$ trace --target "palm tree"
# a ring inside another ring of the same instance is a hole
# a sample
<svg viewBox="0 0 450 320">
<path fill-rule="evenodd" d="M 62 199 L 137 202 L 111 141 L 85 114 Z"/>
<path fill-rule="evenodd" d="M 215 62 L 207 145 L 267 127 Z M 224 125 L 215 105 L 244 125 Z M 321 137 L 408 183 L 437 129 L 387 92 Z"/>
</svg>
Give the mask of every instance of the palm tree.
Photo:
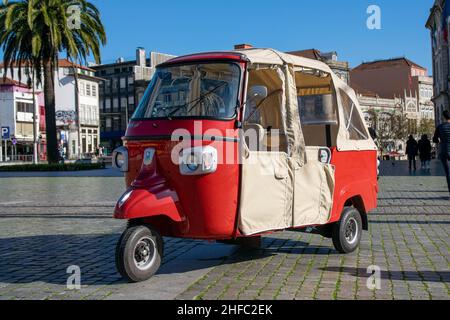
<svg viewBox="0 0 450 320">
<path fill-rule="evenodd" d="M 49 163 L 57 163 L 59 158 L 58 151 L 57 136 L 55 114 L 55 72 L 58 67 L 58 55 L 63 53 L 72 60 L 86 63 L 87 56 L 93 56 L 97 63 L 101 63 L 100 46 L 106 44 L 106 34 L 100 18 L 99 10 L 92 4 L 85 0 L 21 0 L 13 1 L 3 0 L 3 4 L 0 4 L 0 45 L 4 53 L 4 69 L 18 67 L 20 76 L 21 68 L 32 65 L 36 74 L 37 81 L 41 83 L 43 78 L 46 115 L 47 154 Z"/>
</svg>

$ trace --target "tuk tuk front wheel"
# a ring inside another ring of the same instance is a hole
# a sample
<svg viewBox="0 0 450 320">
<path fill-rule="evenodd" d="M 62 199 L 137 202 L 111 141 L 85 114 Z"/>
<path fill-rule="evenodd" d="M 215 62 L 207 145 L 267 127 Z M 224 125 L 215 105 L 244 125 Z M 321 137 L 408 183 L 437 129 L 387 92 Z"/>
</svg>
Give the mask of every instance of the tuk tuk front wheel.
<svg viewBox="0 0 450 320">
<path fill-rule="evenodd" d="M 358 247 L 360 243 L 362 235 L 362 220 L 361 216 L 359 212 L 356 208 L 352 207 L 344 208 L 340 221 L 336 223 L 333 227 L 332 234 L 332 238 L 335 249 L 339 252 L 345 254 L 354 252 Z"/>
<path fill-rule="evenodd" d="M 163 240 L 158 232 L 146 226 L 135 226 L 125 230 L 116 247 L 116 266 L 119 273 L 126 279 L 132 282 L 140 282 L 150 279 L 158 270 L 161 264 L 163 253 Z"/>
</svg>

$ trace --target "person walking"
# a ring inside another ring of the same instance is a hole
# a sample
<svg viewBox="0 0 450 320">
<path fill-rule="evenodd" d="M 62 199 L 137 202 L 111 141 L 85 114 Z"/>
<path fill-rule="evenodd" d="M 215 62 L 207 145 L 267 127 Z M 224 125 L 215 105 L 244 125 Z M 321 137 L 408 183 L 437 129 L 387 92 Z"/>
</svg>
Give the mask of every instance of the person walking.
<svg viewBox="0 0 450 320">
<path fill-rule="evenodd" d="M 421 163 L 421 169 L 424 170 L 429 170 L 431 169 L 430 165 L 431 159 L 431 152 L 432 148 L 430 140 L 429 140 L 427 135 L 426 134 L 422 136 L 420 141 L 418 142 L 418 146 Z"/>
<path fill-rule="evenodd" d="M 450 159 L 450 112 L 447 110 L 443 112 L 443 116 L 444 122 L 437 127 L 433 140 L 433 142 L 439 144 L 439 157 L 443 165 L 446 176 L 448 188 L 450 194 L 450 169 L 449 165 Z"/>
<path fill-rule="evenodd" d="M 418 154 L 418 143 L 411 134 L 409 137 L 409 139 L 407 142 L 406 153 L 408 157 L 409 163 L 409 169 L 411 172 L 412 168 L 413 166 L 415 172 L 417 169 L 416 162 L 416 158 Z"/>
</svg>

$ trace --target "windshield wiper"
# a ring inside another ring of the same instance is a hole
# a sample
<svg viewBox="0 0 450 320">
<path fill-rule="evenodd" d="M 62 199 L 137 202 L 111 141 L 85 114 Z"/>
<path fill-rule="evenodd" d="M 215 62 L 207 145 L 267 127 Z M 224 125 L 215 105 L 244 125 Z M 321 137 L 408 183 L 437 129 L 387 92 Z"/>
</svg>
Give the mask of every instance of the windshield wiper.
<svg viewBox="0 0 450 320">
<path fill-rule="evenodd" d="M 188 114 L 200 103 L 209 95 L 213 93 L 219 89 L 227 84 L 228 83 L 222 83 L 211 90 L 205 93 L 198 98 L 193 100 L 178 107 L 174 110 L 168 114 L 166 116 L 170 119 L 174 115 L 180 110 L 183 108 L 187 107 L 193 103 L 196 103 L 187 111 L 187 115 Z"/>
<path fill-rule="evenodd" d="M 189 109 L 187 113 L 189 114 L 194 108 L 202 102 L 203 102 L 205 98 L 216 91 L 222 87 L 226 85 L 226 83 L 221 83 L 223 84 L 219 85 L 211 90 L 207 92 L 199 98 L 197 102 Z"/>
</svg>

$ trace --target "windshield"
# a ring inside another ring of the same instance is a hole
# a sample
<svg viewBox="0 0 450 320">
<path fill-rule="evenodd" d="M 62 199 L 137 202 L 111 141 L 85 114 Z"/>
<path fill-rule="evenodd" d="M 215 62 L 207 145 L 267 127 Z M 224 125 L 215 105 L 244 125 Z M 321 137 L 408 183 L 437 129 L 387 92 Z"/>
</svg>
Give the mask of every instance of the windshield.
<svg viewBox="0 0 450 320">
<path fill-rule="evenodd" d="M 235 117 L 237 108 L 240 77 L 240 67 L 233 63 L 205 63 L 201 64 L 191 64 L 170 66 L 158 68 L 149 86 L 132 119 L 183 118 L 192 117 L 230 119 Z"/>
</svg>

